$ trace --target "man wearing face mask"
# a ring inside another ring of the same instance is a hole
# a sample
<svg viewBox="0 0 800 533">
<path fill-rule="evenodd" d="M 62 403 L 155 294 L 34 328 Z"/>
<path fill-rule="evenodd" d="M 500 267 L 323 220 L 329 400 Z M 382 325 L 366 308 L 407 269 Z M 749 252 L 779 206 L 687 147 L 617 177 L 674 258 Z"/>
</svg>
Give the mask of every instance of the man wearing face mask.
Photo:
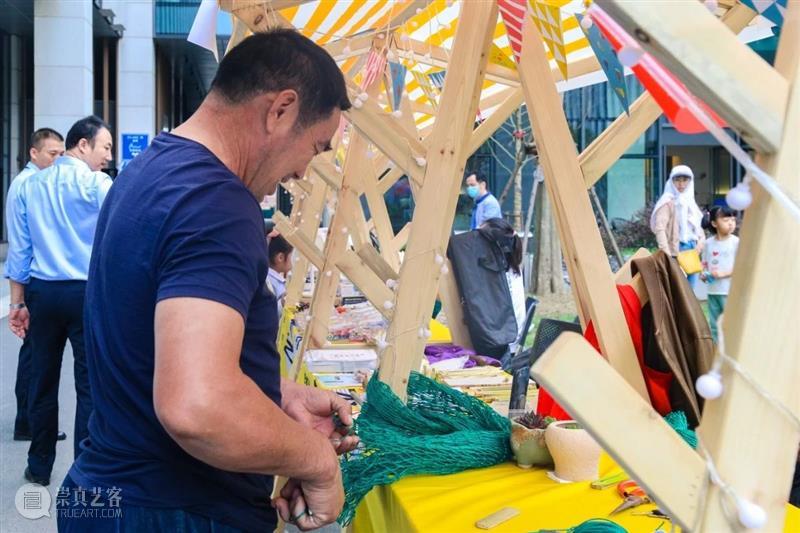
<svg viewBox="0 0 800 533">
<path fill-rule="evenodd" d="M 477 229 L 487 220 L 494 218 L 502 218 L 502 212 L 498 200 L 488 190 L 487 180 L 484 175 L 478 172 L 473 172 L 466 178 L 467 191 L 467 195 L 474 200 L 475 204 L 472 211 L 471 222 L 471 231 Z"/>
<path fill-rule="evenodd" d="M 350 107 L 344 78 L 332 56 L 297 31 L 281 29 L 251 35 L 223 57 L 205 100 L 188 120 L 170 133 L 162 133 L 124 169 L 111 190 L 99 218 L 86 295 L 86 345 L 94 409 L 82 453 L 73 464 L 59 494 L 81 495 L 97 488 L 122 514 L 102 520 L 73 514 L 73 506 L 59 504 L 58 524 L 60 533 L 106 531 L 273 531 L 279 515 L 305 531 L 336 520 L 345 499 L 337 453 L 351 451 L 358 442 L 344 427 L 352 425 L 350 405 L 336 394 L 280 379 L 280 357 L 275 345 L 278 325 L 276 297 L 267 290 L 268 254 L 259 199 L 275 192 L 279 183 L 302 178 L 312 158 L 329 149 L 343 111 Z M 274 475 L 288 477 L 288 483 L 270 503 Z"/>
</svg>

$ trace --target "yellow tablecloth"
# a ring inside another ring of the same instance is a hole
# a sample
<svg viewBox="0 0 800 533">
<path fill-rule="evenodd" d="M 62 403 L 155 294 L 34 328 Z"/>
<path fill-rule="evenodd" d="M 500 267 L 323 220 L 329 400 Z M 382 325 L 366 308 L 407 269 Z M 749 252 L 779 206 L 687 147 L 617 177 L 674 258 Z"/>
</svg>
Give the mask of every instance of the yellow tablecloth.
<svg viewBox="0 0 800 533">
<path fill-rule="evenodd" d="M 622 501 L 614 487 L 603 490 L 590 489 L 589 483 L 556 484 L 547 477 L 545 469 L 524 470 L 511 463 L 445 476 L 418 476 L 406 478 L 392 485 L 373 489 L 358 508 L 353 526 L 356 533 L 396 533 L 409 531 L 434 532 L 454 532 L 483 531 L 475 527 L 475 522 L 505 507 L 513 507 L 521 511 L 518 516 L 492 529 L 492 533 L 535 531 L 541 529 L 562 529 L 574 526 L 588 519 L 604 517 Z M 654 504 L 623 512 L 612 519 L 632 533 L 652 533 L 663 520 L 632 514 L 652 509 Z M 785 532 L 800 532 L 800 510 L 788 505 Z M 604 456 L 601 465 L 601 477 L 621 471 L 610 458 Z M 665 522 L 663 529 L 669 532 L 669 523 Z"/>
</svg>

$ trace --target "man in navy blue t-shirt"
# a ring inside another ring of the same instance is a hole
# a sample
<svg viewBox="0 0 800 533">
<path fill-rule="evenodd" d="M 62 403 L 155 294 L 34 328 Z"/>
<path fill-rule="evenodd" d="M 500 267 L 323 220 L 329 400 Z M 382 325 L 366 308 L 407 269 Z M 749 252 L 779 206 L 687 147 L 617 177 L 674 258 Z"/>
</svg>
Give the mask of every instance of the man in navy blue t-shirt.
<svg viewBox="0 0 800 533">
<path fill-rule="evenodd" d="M 98 221 L 85 304 L 86 347 L 94 410 L 89 423 L 89 434 L 59 493 L 58 522 L 61 531 L 271 531 L 276 521 L 275 510 L 302 529 L 316 528 L 336 519 L 344 500 L 337 454 L 354 448 L 356 439 L 339 434 L 333 422 L 334 412 L 348 426 L 351 422 L 350 407 L 334 394 L 281 381 L 275 342 L 278 322 L 274 297 L 265 288 L 268 267 L 263 222 L 257 198 L 275 192 L 278 182 L 302 178 L 312 157 L 329 149 L 341 112 L 349 107 L 344 78 L 331 56 L 295 31 L 277 30 L 248 38 L 223 58 L 209 94 L 196 113 L 172 133 L 163 133 L 125 169 L 109 192 Z M 291 481 L 271 505 L 272 475 L 284 475 Z M 108 511 L 89 515 L 71 501 L 82 497 Z"/>
</svg>

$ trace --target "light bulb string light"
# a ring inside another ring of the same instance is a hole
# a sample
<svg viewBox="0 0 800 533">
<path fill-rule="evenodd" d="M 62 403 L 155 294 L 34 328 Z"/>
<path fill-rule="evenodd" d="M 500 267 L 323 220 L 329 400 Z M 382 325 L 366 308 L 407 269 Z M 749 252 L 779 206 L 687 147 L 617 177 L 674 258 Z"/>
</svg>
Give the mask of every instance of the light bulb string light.
<svg viewBox="0 0 800 533">
<path fill-rule="evenodd" d="M 784 415 L 794 426 L 797 431 L 800 432 L 800 419 L 795 412 L 788 407 L 776 397 L 765 387 L 735 359 L 728 355 L 725 349 L 725 343 L 724 334 L 722 328 L 724 321 L 724 314 L 721 314 L 717 322 L 718 337 L 717 352 L 717 356 L 714 361 L 710 372 L 715 372 L 719 374 L 725 363 L 748 384 L 759 395 L 770 404 Z"/>
<path fill-rule="evenodd" d="M 712 457 L 699 434 L 697 436 L 697 448 L 701 453 L 706 464 L 707 475 L 704 480 L 704 486 L 701 492 L 701 497 L 699 509 L 705 509 L 709 490 L 711 485 L 717 486 L 722 492 L 720 499 L 721 506 L 726 520 L 734 531 L 742 530 L 742 524 L 738 517 L 731 510 L 729 503 L 731 499 L 738 508 L 740 500 L 733 488 L 722 479 Z M 696 519 L 690 531 L 699 531 L 701 522 L 703 515 L 698 511 Z"/>
</svg>

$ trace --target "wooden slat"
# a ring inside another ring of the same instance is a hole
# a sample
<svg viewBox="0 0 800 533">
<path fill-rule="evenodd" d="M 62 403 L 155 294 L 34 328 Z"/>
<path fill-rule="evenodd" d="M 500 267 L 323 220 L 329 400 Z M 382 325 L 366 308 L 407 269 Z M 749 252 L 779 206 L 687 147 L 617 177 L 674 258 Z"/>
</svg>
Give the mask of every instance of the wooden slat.
<svg viewBox="0 0 800 533">
<path fill-rule="evenodd" d="M 394 242 L 394 246 L 398 251 L 405 247 L 409 237 L 411 228 L 411 224 L 407 223 L 395 236 Z"/>
<path fill-rule="evenodd" d="M 396 120 L 381 109 L 374 99 L 370 97 L 359 110 L 354 107 L 346 112 L 347 117 L 355 127 L 382 151 L 389 158 L 408 175 L 418 183 L 422 182 L 425 170 L 417 164 L 415 157 L 426 157 L 426 149 L 419 140 L 409 135 Z M 351 86 L 351 100 L 359 93 Z"/>
<path fill-rule="evenodd" d="M 426 171 L 414 214 L 412 230 L 402 267 L 394 319 L 388 331 L 389 345 L 383 353 L 379 376 L 400 398 L 405 398 L 409 373 L 421 364 L 424 341 L 418 334 L 418 328 L 426 327 L 436 296 L 440 267 L 436 262 L 436 255 L 445 255 L 467 153 L 466 148 L 476 112 L 488 57 L 487 53 L 497 18 L 497 6 L 492 2 L 469 2 L 463 4 L 453 48 L 453 53 L 439 107 L 439 117 L 430 138 Z"/>
<path fill-rule="evenodd" d="M 579 160 L 587 188 L 593 186 L 630 147 L 662 114 L 661 109 L 649 93 L 645 92 L 630 106 L 630 115 L 623 113 L 590 144 L 580 155 Z"/>
<path fill-rule="evenodd" d="M 441 276 L 439 280 L 439 293 L 453 343 L 470 349 L 473 347 L 464 316 L 464 309 L 461 301 L 460 294 L 450 260 L 446 257 L 444 263 L 448 270 L 448 274 Z"/>
<path fill-rule="evenodd" d="M 368 244 L 358 248 L 356 252 L 358 256 L 384 283 L 389 279 L 396 279 L 400 276 L 398 270 L 393 269 L 375 249 L 372 245 Z"/>
<path fill-rule="evenodd" d="M 324 179 L 333 190 L 338 190 L 341 188 L 343 179 L 342 174 L 330 160 L 320 156 L 316 156 L 310 163 L 311 168 L 320 178 Z"/>
<path fill-rule="evenodd" d="M 713 16 L 701 2 L 676 2 L 669 0 L 654 0 L 647 2 L 632 2 L 624 0 L 597 0 L 598 4 L 611 14 L 631 35 L 635 35 L 644 48 L 651 53 L 682 80 L 690 90 L 713 108 L 736 129 L 751 145 L 764 152 L 774 152 L 780 144 L 788 91 L 786 79 L 775 71 L 751 49 L 741 42 Z"/>
<path fill-rule="evenodd" d="M 351 250 L 346 250 L 337 262 L 337 266 L 346 277 L 352 281 L 363 294 L 384 317 L 391 319 L 393 315 L 393 309 L 384 307 L 385 302 L 394 302 L 394 294 L 385 284 L 365 263 L 362 259 Z"/>
<path fill-rule="evenodd" d="M 800 398 L 797 385 L 800 380 L 800 329 L 796 326 L 800 312 L 800 277 L 797 266 L 800 255 L 800 235 L 796 221 L 754 182 L 753 203 L 748 209 L 743 223 L 723 329 L 727 354 L 734 359 L 759 383 L 796 415 L 800 414 Z M 786 502 L 796 462 L 799 438 L 797 430 L 786 417 L 725 365 L 723 372 L 724 393 L 719 399 L 705 403 L 700 433 L 722 477 L 739 495 L 761 506 L 769 519 L 761 531 L 779 531 L 783 529 Z M 791 81 L 791 90 L 780 150 L 774 156 L 758 158 L 757 163 L 781 184 L 790 197 L 800 198 L 800 156 L 800 77 L 797 72 L 800 53 L 800 2 L 789 2 L 789 10 L 782 29 L 775 64 L 779 73 Z M 719 500 L 720 492 L 716 488 L 710 492 L 700 531 L 719 531 L 728 527 Z M 741 432 L 741 420 L 750 420 L 747 431 Z"/>
<path fill-rule="evenodd" d="M 592 209 L 579 163 L 577 151 L 562 109 L 561 102 L 550 74 L 550 69 L 541 36 L 532 21 L 527 20 L 523 28 L 523 52 L 520 64 L 522 85 L 539 153 L 539 160 L 544 169 L 546 189 L 552 201 L 576 302 L 585 305 L 595 326 L 603 353 L 612 365 L 644 399 L 649 401 L 644 382 L 613 279 L 607 257 Z"/>
<path fill-rule="evenodd" d="M 599 136 L 581 153 L 579 159 L 587 187 L 593 186 L 628 149 L 661 115 L 661 109 L 649 93 L 645 92 L 629 107 L 630 115 L 623 113 Z M 723 23 L 736 34 L 742 31 L 757 14 L 742 4 L 737 5 L 725 14 L 722 19 Z"/>
<path fill-rule="evenodd" d="M 578 334 L 567 332 L 561 335 L 532 367 L 531 372 L 535 380 L 543 385 L 566 410 L 580 422 L 615 460 L 654 497 L 660 508 L 685 529 L 692 527 L 698 514 L 706 474 L 705 463 L 626 381 Z M 727 527 L 705 531 L 728 531 Z"/>
<path fill-rule="evenodd" d="M 497 109 L 482 123 L 473 132 L 469 142 L 468 152 L 471 154 L 478 150 L 482 144 L 486 142 L 508 118 L 509 116 L 521 106 L 524 100 L 524 96 L 521 88 L 515 88 L 510 91 Z"/>
<path fill-rule="evenodd" d="M 288 241 L 315 266 L 320 269 L 323 267 L 325 260 L 322 254 L 310 238 L 297 230 L 291 223 L 289 219 L 281 212 L 276 212 L 273 217 L 276 227 L 283 237 Z"/>
</svg>

